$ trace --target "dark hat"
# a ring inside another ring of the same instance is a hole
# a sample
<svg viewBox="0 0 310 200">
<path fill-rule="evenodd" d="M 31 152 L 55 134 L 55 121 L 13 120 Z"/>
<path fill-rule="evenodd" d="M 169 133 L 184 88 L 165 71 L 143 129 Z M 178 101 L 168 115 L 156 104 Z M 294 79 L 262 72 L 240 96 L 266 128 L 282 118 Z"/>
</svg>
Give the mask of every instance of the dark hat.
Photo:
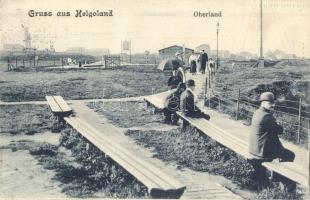
<svg viewBox="0 0 310 200">
<path fill-rule="evenodd" d="M 195 86 L 195 81 L 191 79 L 187 81 L 187 86 Z"/>
<path fill-rule="evenodd" d="M 259 101 L 265 101 L 274 102 L 275 101 L 275 97 L 273 93 L 271 92 L 265 92 L 261 94 L 260 97 Z"/>
<path fill-rule="evenodd" d="M 185 83 L 181 82 L 178 84 L 177 90 L 180 91 L 178 90 L 183 90 L 183 92 L 186 88 L 186 87 Z"/>
</svg>

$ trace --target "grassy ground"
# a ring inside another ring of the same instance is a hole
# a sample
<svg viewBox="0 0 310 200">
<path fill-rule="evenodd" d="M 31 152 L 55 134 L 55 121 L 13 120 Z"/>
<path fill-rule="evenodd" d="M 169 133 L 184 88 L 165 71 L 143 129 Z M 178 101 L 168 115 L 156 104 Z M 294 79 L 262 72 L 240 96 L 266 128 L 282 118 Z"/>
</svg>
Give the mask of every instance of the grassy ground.
<svg viewBox="0 0 310 200">
<path fill-rule="evenodd" d="M 211 98 L 211 107 L 218 109 L 218 98 L 221 97 L 221 111 L 231 115 L 234 119 L 236 114 L 236 100 L 238 96 L 238 89 L 240 89 L 241 97 L 239 115 L 239 119 L 245 120 L 249 125 L 254 111 L 259 104 L 257 100 L 260 94 L 265 91 L 272 91 L 278 100 L 276 104 L 276 109 L 280 112 L 276 112 L 275 115 L 280 124 L 282 124 L 284 128 L 284 133 L 281 137 L 290 141 L 297 142 L 298 118 L 291 115 L 298 115 L 298 104 L 299 98 L 302 98 L 304 103 L 310 104 L 309 94 L 310 88 L 310 82 L 308 81 L 310 77 L 309 66 L 299 63 L 286 63 L 282 64 L 280 63 L 273 67 L 267 67 L 263 69 L 257 68 L 236 67 L 232 68 L 229 64 L 221 66 L 216 75 L 213 85 L 216 97 Z M 308 147 L 308 137 L 307 130 L 309 126 L 309 120 L 304 118 L 310 118 L 310 107 L 303 104 L 302 111 L 302 119 L 301 124 L 303 128 L 301 130 L 301 146 Z M 282 112 L 284 112 L 291 114 L 289 115 Z"/>
<path fill-rule="evenodd" d="M 162 122 L 164 118 L 160 115 L 155 115 L 146 108 L 146 106 L 145 102 L 101 102 L 96 105 L 96 111 L 102 114 L 106 117 L 114 124 L 117 126 L 125 128 L 141 126 L 150 123 L 158 122 Z M 89 107 L 93 108 L 92 104 L 89 104 Z"/>
<path fill-rule="evenodd" d="M 165 84 L 168 79 L 168 76 L 154 67 L 126 67 L 116 70 L 102 70 L 98 69 L 92 70 L 80 70 L 76 69 L 72 70 L 53 70 L 33 72 L 3 72 L 0 81 L 0 101 L 23 101 L 44 100 L 45 95 L 60 95 L 67 99 L 77 99 L 108 98 L 145 95 L 165 90 Z"/>
<path fill-rule="evenodd" d="M 260 199 L 270 199 L 274 198 L 283 199 L 300 199 L 303 195 L 303 191 L 299 190 L 297 195 L 291 194 L 281 189 L 278 183 L 271 184 L 267 189 L 261 191 L 257 191 L 253 175 L 254 169 L 246 160 L 228 149 L 220 145 L 205 135 L 200 133 L 194 129 L 190 128 L 185 131 L 185 132 L 180 129 L 170 130 L 169 133 L 160 131 L 150 130 L 128 130 L 126 134 L 136 140 L 137 143 L 151 149 L 155 154 L 154 156 L 167 162 L 174 163 L 181 167 L 186 167 L 198 171 L 205 171 L 214 174 L 221 175 L 235 182 L 241 188 L 251 189 L 255 194 L 255 198 Z M 127 128 L 135 126 L 139 126 L 157 121 L 157 117 L 162 118 L 160 116 L 151 114 L 141 106 L 137 106 L 135 102 L 127 102 L 120 106 L 120 102 L 108 102 L 97 107 L 97 112 L 101 112 L 113 123 L 118 126 Z M 153 117 L 148 116 L 153 115 Z"/>
<path fill-rule="evenodd" d="M 56 132 L 57 126 L 55 120 L 47 105 L 0 105 L 0 132 L 6 133 L 17 134 L 32 134 L 40 132 L 43 132 L 47 130 L 55 130 Z"/>
</svg>

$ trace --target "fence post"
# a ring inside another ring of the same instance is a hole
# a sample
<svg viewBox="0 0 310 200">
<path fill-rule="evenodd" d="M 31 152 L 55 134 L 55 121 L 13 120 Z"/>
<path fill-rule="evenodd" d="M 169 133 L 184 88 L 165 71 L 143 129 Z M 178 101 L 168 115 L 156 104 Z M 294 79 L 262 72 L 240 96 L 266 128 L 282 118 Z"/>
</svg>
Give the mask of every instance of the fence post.
<svg viewBox="0 0 310 200">
<path fill-rule="evenodd" d="M 211 96 L 210 92 L 209 90 L 208 94 L 209 108 L 210 110 L 211 108 L 211 104 L 210 106 L 211 100 L 210 101 Z"/>
<path fill-rule="evenodd" d="M 207 91 L 208 85 L 208 81 L 206 77 L 205 89 L 204 96 L 204 106 L 206 102 L 206 96 L 208 93 L 208 89 Z"/>
<path fill-rule="evenodd" d="M 16 63 L 15 68 L 17 68 L 18 63 L 18 59 L 19 58 L 15 57 Z"/>
<path fill-rule="evenodd" d="M 301 97 L 299 100 L 299 109 L 298 124 L 298 135 L 297 136 L 298 144 L 300 144 L 301 136 L 300 137 L 301 133 Z"/>
<path fill-rule="evenodd" d="M 105 54 L 104 58 L 105 62 L 105 68 L 107 68 L 107 56 Z"/>
<path fill-rule="evenodd" d="M 209 85 L 209 88 L 211 88 L 210 75 L 209 71 L 208 74 L 209 83 L 208 81 Z"/>
<path fill-rule="evenodd" d="M 7 63 L 8 63 L 7 66 L 9 72 L 10 70 L 10 58 L 8 56 Z"/>
<path fill-rule="evenodd" d="M 23 66 L 25 67 L 24 57 L 23 60 Z"/>
<path fill-rule="evenodd" d="M 240 87 L 238 90 L 237 106 L 236 111 L 236 120 L 238 120 L 239 108 L 240 92 Z"/>
</svg>

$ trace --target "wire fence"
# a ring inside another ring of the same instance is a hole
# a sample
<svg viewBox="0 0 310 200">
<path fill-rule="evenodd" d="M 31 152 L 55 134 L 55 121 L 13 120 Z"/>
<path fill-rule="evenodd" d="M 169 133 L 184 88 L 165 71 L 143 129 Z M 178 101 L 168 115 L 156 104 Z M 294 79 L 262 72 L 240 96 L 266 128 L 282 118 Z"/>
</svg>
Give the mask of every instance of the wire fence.
<svg viewBox="0 0 310 200">
<path fill-rule="evenodd" d="M 308 141 L 307 139 L 309 134 L 310 120 L 309 116 L 310 112 L 305 111 L 310 108 L 310 105 L 304 102 L 303 103 L 301 98 L 299 101 L 287 100 L 282 100 L 280 105 L 275 106 L 274 114 L 279 124 L 283 125 L 284 131 L 288 139 L 298 143 L 299 144 L 304 143 L 305 145 Z M 236 120 L 245 120 L 249 125 L 256 108 L 257 110 L 260 106 L 258 102 L 251 102 L 246 96 L 242 96 L 239 88 L 238 94 L 235 98 L 230 96 L 230 97 L 225 96 L 225 92 L 217 91 L 210 87 L 208 89 L 208 81 L 206 81 L 205 104 L 211 109 L 216 109 L 221 112 L 228 114 Z M 286 104 L 282 102 L 288 102 L 295 103 L 296 107 L 284 105 Z"/>
</svg>

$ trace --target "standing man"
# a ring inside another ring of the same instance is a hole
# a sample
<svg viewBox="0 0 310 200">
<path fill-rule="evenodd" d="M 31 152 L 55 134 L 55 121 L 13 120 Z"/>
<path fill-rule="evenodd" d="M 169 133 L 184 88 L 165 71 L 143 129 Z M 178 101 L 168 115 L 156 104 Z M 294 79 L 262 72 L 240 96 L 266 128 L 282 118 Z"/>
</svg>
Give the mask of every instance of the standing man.
<svg viewBox="0 0 310 200">
<path fill-rule="evenodd" d="M 250 154 L 254 156 L 254 158 L 251 162 L 255 170 L 255 176 L 260 186 L 265 185 L 268 181 L 265 168 L 261 167 L 261 163 L 265 161 L 271 161 L 274 159 L 279 158 L 279 162 L 293 161 L 295 157 L 295 154 L 287 149 L 284 148 L 279 139 L 278 135 L 283 133 L 283 129 L 282 126 L 277 124 L 276 120 L 273 115 L 275 104 L 274 102 L 275 100 L 274 94 L 270 92 L 265 92 L 261 94 L 260 99 L 261 104 L 259 109 L 255 111 L 252 119 L 250 136 L 249 147 Z"/>
<path fill-rule="evenodd" d="M 193 92 L 195 88 L 195 84 L 194 80 L 190 79 L 187 83 L 187 87 L 185 91 L 181 94 L 180 101 L 180 108 L 183 113 L 187 116 L 197 118 L 204 118 L 208 120 L 210 119 L 210 117 L 209 115 L 202 112 L 195 104 L 194 94 Z"/>
<path fill-rule="evenodd" d="M 203 74 L 205 74 L 205 71 L 208 60 L 208 56 L 206 52 L 205 54 L 205 52 L 203 49 L 199 58 L 199 60 L 201 67 L 200 67 L 202 75 Z"/>
</svg>

